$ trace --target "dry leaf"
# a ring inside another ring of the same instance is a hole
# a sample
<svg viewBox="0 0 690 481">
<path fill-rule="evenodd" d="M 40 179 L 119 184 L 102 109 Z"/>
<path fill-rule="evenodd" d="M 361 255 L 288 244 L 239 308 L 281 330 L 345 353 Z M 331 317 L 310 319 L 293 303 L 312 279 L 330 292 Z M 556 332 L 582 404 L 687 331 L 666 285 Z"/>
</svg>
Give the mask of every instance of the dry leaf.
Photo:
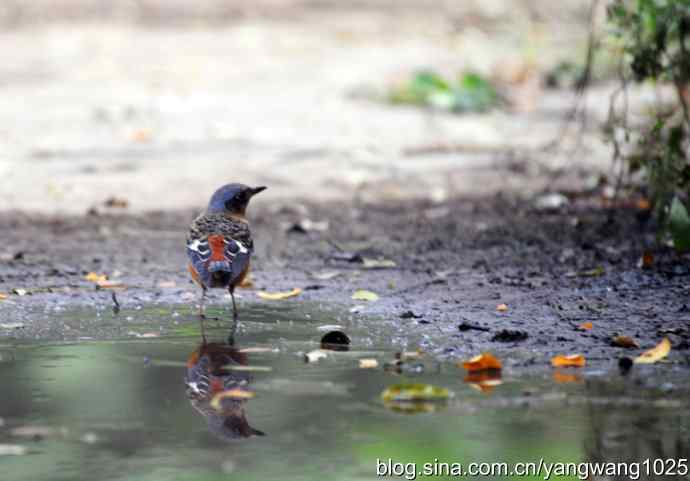
<svg viewBox="0 0 690 481">
<path fill-rule="evenodd" d="M 401 402 L 430 401 L 444 401 L 451 397 L 451 393 L 448 389 L 427 384 L 403 384 L 393 385 L 387 388 L 382 392 L 381 397 L 384 402 L 392 402 L 390 401 Z"/>
<path fill-rule="evenodd" d="M 410 351 L 398 352 L 395 355 L 396 359 L 403 361 L 416 359 L 420 359 L 424 354 L 424 352 L 418 349 L 418 350 L 414 351 Z"/>
<path fill-rule="evenodd" d="M 642 198 L 638 200 L 637 205 L 636 205 L 638 210 L 650 210 L 651 208 L 651 204 L 649 200 L 645 198 Z"/>
<path fill-rule="evenodd" d="M 636 358 L 634 359 L 634 363 L 639 364 L 648 364 L 655 363 L 660 360 L 666 357 L 669 353 L 671 349 L 671 343 L 668 338 L 664 338 L 659 344 L 650 350 L 646 351 Z"/>
<path fill-rule="evenodd" d="M 579 374 L 573 373 L 565 373 L 556 369 L 553 373 L 553 380 L 558 383 L 579 383 L 583 382 L 582 378 Z"/>
<path fill-rule="evenodd" d="M 152 137 L 152 130 L 145 128 L 142 128 L 131 131 L 128 136 L 132 142 L 137 142 L 142 143 L 151 141 Z"/>
<path fill-rule="evenodd" d="M 596 267 L 596 268 L 579 272 L 577 274 L 578 276 L 585 277 L 597 277 L 601 276 L 605 274 L 605 269 L 601 266 Z"/>
<path fill-rule="evenodd" d="M 257 292 L 258 297 L 267 300 L 281 300 L 286 299 L 297 296 L 302 292 L 302 288 L 294 288 L 293 290 L 285 292 L 274 292 L 272 293 L 263 291 Z"/>
<path fill-rule="evenodd" d="M 575 354 L 571 355 L 558 355 L 553 357 L 551 361 L 552 366 L 557 367 L 584 367 L 586 363 L 585 357 L 580 354 Z"/>
<path fill-rule="evenodd" d="M 253 392 L 238 388 L 227 390 L 214 395 L 210 403 L 211 407 L 218 411 L 222 409 L 221 401 L 225 399 L 229 398 L 233 400 L 244 400 L 253 398 L 256 394 Z"/>
<path fill-rule="evenodd" d="M 4 300 L 8 298 L 9 296 L 8 294 L 4 293 L 0 293 L 0 300 Z"/>
<path fill-rule="evenodd" d="M 473 388 L 485 393 L 491 392 L 494 388 L 502 383 L 500 370 L 492 369 L 491 370 L 475 371 L 474 372 L 470 371 L 466 376 L 463 381 L 468 384 Z"/>
<path fill-rule="evenodd" d="M 368 269 L 378 269 L 391 268 L 396 267 L 396 263 L 391 260 L 382 258 L 376 259 L 368 258 L 364 257 L 363 260 L 363 268 Z"/>
<path fill-rule="evenodd" d="M 327 354 L 322 350 L 316 350 L 312 351 L 309 351 L 311 352 L 305 354 L 305 360 L 307 363 L 311 363 L 316 362 L 321 359 L 327 357 Z"/>
<path fill-rule="evenodd" d="M 496 310 L 500 312 L 504 312 L 508 311 L 508 306 L 505 304 L 499 304 L 498 306 L 497 304 Z"/>
<path fill-rule="evenodd" d="M 584 322 L 578 326 L 579 329 L 584 330 L 590 330 L 594 327 L 593 326 L 592 322 Z"/>
<path fill-rule="evenodd" d="M 162 288 L 172 288 L 176 287 L 176 282 L 174 281 L 162 281 L 157 284 L 157 287 Z"/>
<path fill-rule="evenodd" d="M 492 353 L 485 352 L 470 359 L 462 364 L 462 367 L 471 372 L 477 371 L 488 370 L 499 370 L 503 367 L 501 361 L 491 354 Z"/>
<path fill-rule="evenodd" d="M 20 445 L 6 444 L 0 444 L 0 456 L 19 456 L 28 454 L 29 450 L 25 447 Z"/>
<path fill-rule="evenodd" d="M 612 338 L 611 343 L 613 346 L 625 348 L 639 348 L 639 344 L 631 337 L 622 335 L 618 335 Z"/>
<path fill-rule="evenodd" d="M 379 299 L 379 295 L 371 291 L 361 289 L 356 291 L 355 291 L 351 297 L 352 299 L 356 300 L 371 301 L 375 301 Z"/>
<path fill-rule="evenodd" d="M 648 269 L 652 267 L 654 263 L 654 257 L 652 253 L 648 251 L 645 251 L 638 261 L 637 266 L 642 269 Z"/>
<path fill-rule="evenodd" d="M 97 287 L 101 289 L 122 289 L 126 288 L 126 286 L 123 282 L 104 280 L 100 280 L 96 282 Z"/>
<path fill-rule="evenodd" d="M 127 199 L 115 197 L 111 197 L 104 201 L 104 206 L 112 208 L 126 208 L 128 207 L 128 203 Z"/>
<path fill-rule="evenodd" d="M 100 282 L 104 282 L 107 281 L 107 276 L 103 274 L 98 274 L 94 272 L 89 272 L 84 278 L 85 280 L 96 283 Z"/>
<path fill-rule="evenodd" d="M 332 279 L 341 275 L 342 275 L 342 272 L 338 271 L 322 271 L 324 272 L 314 273 L 309 274 L 315 279 L 324 281 Z"/>
<path fill-rule="evenodd" d="M 359 367 L 363 369 L 369 369 L 378 367 L 378 361 L 375 359 L 360 359 L 359 362 Z"/>
<path fill-rule="evenodd" d="M 26 326 L 24 325 L 26 324 L 19 322 L 11 322 L 9 323 L 0 323 L 0 328 L 5 329 L 20 329 Z"/>
</svg>

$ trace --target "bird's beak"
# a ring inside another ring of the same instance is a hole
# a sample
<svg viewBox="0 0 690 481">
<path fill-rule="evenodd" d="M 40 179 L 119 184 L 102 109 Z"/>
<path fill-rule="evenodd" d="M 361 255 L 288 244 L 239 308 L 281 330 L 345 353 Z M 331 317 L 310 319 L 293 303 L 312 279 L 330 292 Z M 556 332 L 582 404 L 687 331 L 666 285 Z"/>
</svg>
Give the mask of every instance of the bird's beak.
<svg viewBox="0 0 690 481">
<path fill-rule="evenodd" d="M 267 187 L 265 186 L 261 186 L 257 187 L 250 189 L 251 195 L 253 196 L 267 189 Z"/>
</svg>

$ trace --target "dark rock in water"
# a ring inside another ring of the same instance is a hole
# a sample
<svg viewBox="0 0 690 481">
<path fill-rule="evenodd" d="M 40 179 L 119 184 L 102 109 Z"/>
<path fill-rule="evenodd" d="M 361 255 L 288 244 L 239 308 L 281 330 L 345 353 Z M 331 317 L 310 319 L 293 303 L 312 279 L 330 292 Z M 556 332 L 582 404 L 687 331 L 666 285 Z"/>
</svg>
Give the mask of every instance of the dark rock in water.
<svg viewBox="0 0 690 481">
<path fill-rule="evenodd" d="M 503 329 L 495 334 L 490 341 L 501 342 L 518 342 L 526 340 L 529 337 L 527 332 L 518 330 Z"/>
<path fill-rule="evenodd" d="M 420 315 L 415 314 L 413 311 L 409 310 L 401 313 L 399 316 L 402 319 L 418 319 L 423 317 Z"/>
<path fill-rule="evenodd" d="M 344 332 L 340 331 L 330 331 L 323 336 L 321 340 L 321 348 L 326 350 L 341 351 L 345 351 L 349 350 L 350 339 Z"/>
</svg>

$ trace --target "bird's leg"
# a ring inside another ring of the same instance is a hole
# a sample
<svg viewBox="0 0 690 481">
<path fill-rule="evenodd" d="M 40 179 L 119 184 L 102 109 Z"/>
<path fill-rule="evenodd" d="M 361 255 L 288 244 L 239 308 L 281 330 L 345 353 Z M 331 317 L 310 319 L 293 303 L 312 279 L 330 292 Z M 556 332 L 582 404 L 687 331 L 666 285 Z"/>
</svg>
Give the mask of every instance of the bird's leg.
<svg viewBox="0 0 690 481">
<path fill-rule="evenodd" d="M 228 342 L 231 346 L 234 345 L 235 334 L 237 329 L 237 319 L 238 317 L 236 303 L 234 295 L 234 287 L 230 287 L 229 292 L 231 296 L 233 309 L 233 324 L 228 338 Z"/>
<path fill-rule="evenodd" d="M 205 319 L 206 321 L 205 310 L 206 288 L 202 288 L 202 292 L 199 307 L 199 315 L 201 331 L 202 339 L 204 344 L 206 344 Z"/>
</svg>

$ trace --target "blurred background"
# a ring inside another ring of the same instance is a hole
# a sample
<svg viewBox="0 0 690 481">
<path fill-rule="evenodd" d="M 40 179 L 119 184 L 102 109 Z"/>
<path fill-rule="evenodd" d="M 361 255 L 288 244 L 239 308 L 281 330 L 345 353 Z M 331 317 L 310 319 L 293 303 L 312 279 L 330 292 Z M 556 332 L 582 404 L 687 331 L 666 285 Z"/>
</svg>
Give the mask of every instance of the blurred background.
<svg viewBox="0 0 690 481">
<path fill-rule="evenodd" d="M 463 1 L 429 0 L 212 0 L 191 2 L 180 0 L 4 0 L 0 6 L 2 61 L 0 65 L 0 209 L 57 214 L 82 214 L 93 208 L 127 208 L 129 212 L 203 206 L 216 186 L 231 181 L 269 185 L 266 197 L 382 201 L 420 197 L 438 202 L 452 196 L 483 196 L 505 191 L 527 194 L 556 189 L 610 168 L 611 149 L 603 143 L 598 120 L 606 115 L 614 72 L 613 61 L 601 54 L 593 69 L 586 103 L 592 121 L 563 133 L 564 120 L 573 108 L 577 83 L 585 61 L 590 21 L 605 21 L 604 4 L 591 13 L 588 0 Z M 580 148 L 578 155 L 544 147 L 557 138 L 567 141 L 571 135 Z"/>
</svg>

